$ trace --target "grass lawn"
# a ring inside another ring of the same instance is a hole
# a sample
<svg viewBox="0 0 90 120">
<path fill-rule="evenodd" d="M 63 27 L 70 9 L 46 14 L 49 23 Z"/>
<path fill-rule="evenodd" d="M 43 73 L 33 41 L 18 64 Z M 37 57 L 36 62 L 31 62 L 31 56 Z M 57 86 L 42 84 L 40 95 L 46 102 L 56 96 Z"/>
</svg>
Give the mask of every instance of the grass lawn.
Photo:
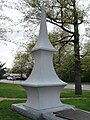
<svg viewBox="0 0 90 120">
<path fill-rule="evenodd" d="M 62 102 L 66 104 L 70 104 L 82 109 L 89 111 L 90 111 L 90 91 L 83 91 L 83 92 L 82 96 L 75 96 L 74 94 L 74 90 L 66 89 L 64 89 L 61 94 L 61 98 L 63 98 L 65 99 L 61 99 Z M 0 104 L 0 120 L 30 120 L 27 118 L 22 116 L 15 112 L 11 110 L 11 104 L 20 103 L 25 101 L 18 100 L 14 100 L 16 101 L 1 101 Z M 26 93 L 24 89 L 19 85 L 4 83 L 0 83 L 0 97 L 15 98 L 26 98 Z M 64 98 L 68 98 L 69 99 L 66 99 Z"/>
<path fill-rule="evenodd" d="M 20 103 L 25 101 L 18 100 L 20 101 L 15 100 L 17 101 L 1 101 L 0 104 L 0 120 L 31 120 L 27 118 L 22 116 L 23 115 L 20 115 L 17 113 L 11 110 L 11 104 Z"/>
<path fill-rule="evenodd" d="M 0 97 L 11 98 L 26 98 L 26 93 L 24 89 L 19 85 L 13 84 L 4 83 L 0 83 Z"/>
<path fill-rule="evenodd" d="M 74 98 L 70 99 L 63 99 L 61 100 L 63 103 L 73 105 L 77 108 L 84 109 L 82 110 L 90 111 L 90 99 L 86 98 L 87 99 L 79 99 L 81 98 L 77 99 L 72 99 Z"/>
<path fill-rule="evenodd" d="M 67 88 L 63 89 L 63 91 L 61 93 L 61 98 L 76 98 L 80 97 L 81 98 L 89 98 L 90 100 L 90 91 L 88 90 L 84 90 L 82 91 L 82 95 L 80 96 L 75 95 L 74 90 L 72 89 L 68 89 Z"/>
<path fill-rule="evenodd" d="M 90 91 L 86 90 L 83 90 L 82 95 L 80 96 L 78 96 L 74 94 L 74 90 L 70 89 L 64 89 L 61 94 L 61 98 L 69 98 L 67 99 L 62 99 L 61 101 L 66 104 L 74 105 L 75 107 L 89 111 L 90 111 Z"/>
</svg>

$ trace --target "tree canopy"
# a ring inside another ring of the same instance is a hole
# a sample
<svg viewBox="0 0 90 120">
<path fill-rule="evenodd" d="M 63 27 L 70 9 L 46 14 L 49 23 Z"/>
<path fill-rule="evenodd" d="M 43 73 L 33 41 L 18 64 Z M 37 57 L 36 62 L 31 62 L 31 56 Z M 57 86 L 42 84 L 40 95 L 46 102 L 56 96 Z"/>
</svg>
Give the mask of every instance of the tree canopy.
<svg viewBox="0 0 90 120">
<path fill-rule="evenodd" d="M 2 79 L 4 74 L 6 73 L 6 67 L 4 67 L 5 63 L 3 65 L 0 61 L 0 79 Z"/>
</svg>

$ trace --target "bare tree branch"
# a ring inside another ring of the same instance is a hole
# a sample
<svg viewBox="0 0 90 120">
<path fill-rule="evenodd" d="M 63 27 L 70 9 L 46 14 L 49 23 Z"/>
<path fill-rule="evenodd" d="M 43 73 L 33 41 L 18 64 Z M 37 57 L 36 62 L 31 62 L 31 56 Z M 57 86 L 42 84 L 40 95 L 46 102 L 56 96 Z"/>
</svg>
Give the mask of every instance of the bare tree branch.
<svg viewBox="0 0 90 120">
<path fill-rule="evenodd" d="M 63 44 L 62 47 L 61 46 L 59 50 L 61 50 L 64 46 L 70 42 L 73 36 L 73 34 L 70 39 Z"/>
</svg>

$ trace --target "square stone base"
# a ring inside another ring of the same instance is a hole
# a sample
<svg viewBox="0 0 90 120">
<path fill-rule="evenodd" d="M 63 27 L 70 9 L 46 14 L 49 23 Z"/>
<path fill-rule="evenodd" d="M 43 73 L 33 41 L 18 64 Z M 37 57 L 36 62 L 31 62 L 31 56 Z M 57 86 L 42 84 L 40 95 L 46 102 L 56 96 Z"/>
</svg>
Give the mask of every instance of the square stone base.
<svg viewBox="0 0 90 120">
<path fill-rule="evenodd" d="M 67 109 L 74 108 L 74 107 L 69 105 L 63 104 L 61 105 L 63 106 L 60 106 L 52 108 L 37 110 L 32 108 L 25 105 L 25 103 L 22 103 L 18 104 L 12 104 L 12 106 L 11 106 L 13 110 L 21 114 L 22 115 L 27 117 L 31 119 L 29 120 L 64 120 L 66 119 L 56 117 L 53 113 L 54 112 Z"/>
</svg>

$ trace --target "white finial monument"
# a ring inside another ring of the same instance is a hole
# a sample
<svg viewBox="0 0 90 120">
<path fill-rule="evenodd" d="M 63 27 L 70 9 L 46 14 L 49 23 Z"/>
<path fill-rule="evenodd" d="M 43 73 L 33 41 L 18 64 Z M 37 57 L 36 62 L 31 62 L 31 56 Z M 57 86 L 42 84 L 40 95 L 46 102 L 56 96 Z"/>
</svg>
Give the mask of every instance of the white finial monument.
<svg viewBox="0 0 90 120">
<path fill-rule="evenodd" d="M 66 84 L 59 79 L 54 70 L 52 61 L 53 53 L 56 51 L 51 44 L 48 38 L 46 22 L 46 17 L 45 13 L 44 6 L 42 6 L 41 20 L 40 29 L 39 38 L 36 44 L 32 50 L 32 54 L 34 58 L 35 62 L 34 67 L 31 74 L 27 80 L 23 83 L 23 85 L 27 92 L 27 96 L 28 98 L 26 104 L 28 106 L 38 110 L 50 108 L 56 107 L 60 106 L 60 91 Z"/>
<path fill-rule="evenodd" d="M 27 80 L 22 83 L 22 85 L 25 89 L 27 93 L 27 99 L 26 103 L 20 104 L 13 104 L 12 107 L 17 110 L 17 108 L 23 109 L 26 110 L 28 108 L 30 111 L 30 108 L 34 110 L 43 111 L 45 111 L 59 109 L 61 108 L 62 110 L 65 106 L 65 105 L 61 103 L 60 98 L 60 93 L 66 84 L 66 83 L 59 79 L 54 69 L 52 60 L 53 54 L 56 50 L 55 49 L 51 44 L 48 38 L 47 28 L 46 23 L 46 16 L 44 8 L 44 4 L 42 7 L 41 20 L 40 29 L 39 38 L 36 44 L 32 50 L 32 54 L 34 58 L 35 62 L 34 67 L 31 74 L 30 75 Z M 25 109 L 23 108 L 24 106 L 25 108 Z"/>
</svg>

